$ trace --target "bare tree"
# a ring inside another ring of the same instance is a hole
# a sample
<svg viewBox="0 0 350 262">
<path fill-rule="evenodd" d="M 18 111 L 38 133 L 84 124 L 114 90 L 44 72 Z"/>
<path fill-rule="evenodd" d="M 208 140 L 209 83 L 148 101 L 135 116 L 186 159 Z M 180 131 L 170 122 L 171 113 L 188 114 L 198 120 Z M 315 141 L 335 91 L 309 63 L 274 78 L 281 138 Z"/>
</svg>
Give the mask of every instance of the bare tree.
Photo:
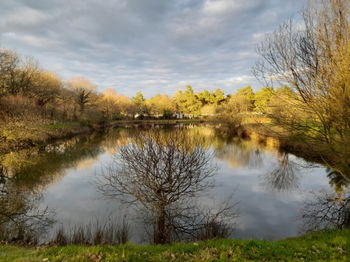
<svg viewBox="0 0 350 262">
<path fill-rule="evenodd" d="M 104 181 L 100 181 L 99 188 L 105 196 L 118 198 L 124 201 L 141 206 L 149 215 L 150 223 L 154 224 L 153 233 L 153 242 L 162 244 L 170 242 L 172 237 L 189 231 L 193 232 L 200 223 L 189 223 L 199 212 L 194 212 L 195 206 L 193 199 L 200 193 L 212 186 L 211 178 L 217 169 L 212 163 L 212 155 L 190 139 L 181 130 L 164 136 L 159 133 L 142 134 L 129 144 L 120 149 L 119 154 L 115 156 L 113 164 L 104 175 Z"/>
<path fill-rule="evenodd" d="M 333 167 L 337 165 L 338 171 L 345 175 L 349 167 L 349 161 L 337 161 L 347 159 L 350 153 L 348 145 L 350 141 L 350 28 L 350 2 L 346 0 L 320 0 L 318 1 L 310 1 L 310 5 L 302 14 L 303 22 L 301 26 L 291 21 L 287 22 L 279 27 L 273 34 L 267 36 L 266 40 L 258 47 L 258 52 L 262 58 L 253 69 L 257 78 L 265 81 L 270 85 L 276 83 L 288 85 L 298 93 L 296 100 L 290 105 L 299 107 L 303 113 L 299 115 L 298 124 L 293 126 L 295 131 L 307 136 L 307 142 L 311 139 L 317 143 L 324 143 L 332 152 L 328 155 L 337 155 L 331 160 Z"/>
</svg>

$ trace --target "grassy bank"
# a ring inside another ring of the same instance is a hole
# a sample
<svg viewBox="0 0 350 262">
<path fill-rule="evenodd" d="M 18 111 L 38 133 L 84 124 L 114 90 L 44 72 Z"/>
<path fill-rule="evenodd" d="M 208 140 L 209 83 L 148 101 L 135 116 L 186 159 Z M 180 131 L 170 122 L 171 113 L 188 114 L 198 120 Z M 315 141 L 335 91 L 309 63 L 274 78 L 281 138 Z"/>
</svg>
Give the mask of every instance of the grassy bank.
<svg viewBox="0 0 350 262">
<path fill-rule="evenodd" d="M 48 143 L 57 139 L 72 137 L 76 135 L 88 133 L 100 130 L 105 126 L 96 124 L 92 125 L 84 122 L 73 121 L 65 122 L 48 122 L 20 121 L 14 122 L 8 122 L 0 126 L 0 154 L 16 151 L 38 145 Z"/>
<path fill-rule="evenodd" d="M 350 261 L 350 230 L 332 230 L 332 231 L 313 233 L 298 237 L 274 242 L 270 241 L 248 240 L 233 240 L 225 239 L 194 243 L 183 243 L 165 246 L 146 245 L 140 246 L 129 244 L 118 246 L 94 246 L 90 247 L 78 246 L 52 247 L 33 248 L 4 245 L 0 246 L 0 261 L 5 262 L 10 262 L 49 261 L 53 262 L 58 261 L 72 262 L 81 261 Z"/>
<path fill-rule="evenodd" d="M 177 124 L 182 123 L 184 124 L 197 123 L 201 120 L 183 119 L 185 120 L 121 120 L 100 124 L 94 123 L 90 123 L 83 121 L 68 121 L 64 122 L 54 121 L 15 121 L 3 123 L 0 122 L 0 154 L 8 153 L 12 151 L 16 151 L 34 146 L 51 142 L 58 139 L 69 138 L 78 135 L 101 131 L 107 127 L 113 126 L 136 125 L 163 124 Z"/>
</svg>

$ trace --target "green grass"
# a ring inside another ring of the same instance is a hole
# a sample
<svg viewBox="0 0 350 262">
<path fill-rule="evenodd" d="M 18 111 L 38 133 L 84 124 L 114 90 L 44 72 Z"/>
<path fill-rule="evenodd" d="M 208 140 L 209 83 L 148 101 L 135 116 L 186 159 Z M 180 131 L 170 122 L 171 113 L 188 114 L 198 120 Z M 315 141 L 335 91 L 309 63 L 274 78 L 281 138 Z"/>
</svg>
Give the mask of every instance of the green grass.
<svg viewBox="0 0 350 262">
<path fill-rule="evenodd" d="M 350 230 L 332 230 L 332 231 L 313 233 L 303 236 L 274 242 L 270 241 L 250 240 L 239 240 L 223 239 L 194 243 L 182 243 L 164 246 L 150 245 L 140 245 L 140 246 L 129 244 L 118 246 L 95 246 L 89 247 L 77 246 L 33 248 L 19 247 L 6 245 L 0 246 L 0 261 L 12 262 L 49 261 L 54 262 L 63 261 L 67 262 L 84 261 L 350 261 Z"/>
</svg>

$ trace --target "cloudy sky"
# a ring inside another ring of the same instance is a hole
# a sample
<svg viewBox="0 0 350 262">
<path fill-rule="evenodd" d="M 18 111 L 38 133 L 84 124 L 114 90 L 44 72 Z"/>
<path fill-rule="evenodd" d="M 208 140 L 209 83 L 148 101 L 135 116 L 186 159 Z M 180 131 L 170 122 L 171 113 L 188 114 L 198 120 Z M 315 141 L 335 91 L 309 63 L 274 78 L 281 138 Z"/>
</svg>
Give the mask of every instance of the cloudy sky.
<svg viewBox="0 0 350 262">
<path fill-rule="evenodd" d="M 148 97 L 158 93 L 172 94 L 180 88 L 190 84 L 197 91 L 205 89 L 212 90 L 220 88 L 230 93 L 250 83 L 255 88 L 261 87 L 251 74 L 251 67 L 256 60 L 255 47 L 263 38 L 264 34 L 272 31 L 282 22 L 290 18 L 297 18 L 298 12 L 305 4 L 307 0 L 102 0 L 0 0 L 0 47 L 14 49 L 21 54 L 31 56 L 37 59 L 42 67 L 55 72 L 65 79 L 75 76 L 84 76 L 97 85 L 99 89 L 114 88 L 119 93 L 131 96 L 140 90 Z"/>
</svg>

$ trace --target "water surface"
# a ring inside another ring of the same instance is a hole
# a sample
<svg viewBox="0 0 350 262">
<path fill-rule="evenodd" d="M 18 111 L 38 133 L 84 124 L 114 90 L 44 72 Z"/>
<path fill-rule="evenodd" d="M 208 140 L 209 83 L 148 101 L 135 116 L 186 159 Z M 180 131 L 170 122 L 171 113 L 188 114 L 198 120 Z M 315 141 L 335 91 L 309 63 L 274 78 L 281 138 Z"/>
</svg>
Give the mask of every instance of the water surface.
<svg viewBox="0 0 350 262">
<path fill-rule="evenodd" d="M 201 195 L 200 202 L 213 208 L 219 203 L 228 199 L 233 203 L 237 203 L 239 216 L 234 224 L 235 229 L 231 237 L 240 238 L 253 238 L 275 240 L 300 234 L 303 222 L 301 218 L 301 209 L 305 202 L 312 200 L 313 196 L 312 191 L 333 190 L 328 175 L 330 171 L 321 165 L 310 163 L 291 154 L 280 152 L 271 145 L 262 145 L 254 141 L 237 138 L 217 127 L 205 125 L 191 125 L 185 127 L 186 136 L 197 138 L 201 138 L 204 142 L 205 149 L 213 153 L 214 157 L 213 161 L 218 168 L 214 178 L 215 187 Z M 131 126 L 113 129 L 104 134 L 95 134 L 60 142 L 38 149 L 27 150 L 2 156 L 2 166 L 6 168 L 8 176 L 12 177 L 11 184 L 21 189 L 24 195 L 29 195 L 33 192 L 40 193 L 41 197 L 36 207 L 28 211 L 32 212 L 37 208 L 47 208 L 54 212 L 54 218 L 56 222 L 49 231 L 46 237 L 51 235 L 59 225 L 81 225 L 89 223 L 93 219 L 103 218 L 128 213 L 132 224 L 132 241 L 137 242 L 145 241 L 143 228 L 131 208 L 117 200 L 105 198 L 97 189 L 96 183 L 109 165 L 119 149 L 128 143 L 143 130 L 150 128 Z M 157 132 L 174 132 L 180 126 L 165 127 L 156 125 L 151 128 Z M 14 201 L 12 196 L 5 201 Z"/>
</svg>

